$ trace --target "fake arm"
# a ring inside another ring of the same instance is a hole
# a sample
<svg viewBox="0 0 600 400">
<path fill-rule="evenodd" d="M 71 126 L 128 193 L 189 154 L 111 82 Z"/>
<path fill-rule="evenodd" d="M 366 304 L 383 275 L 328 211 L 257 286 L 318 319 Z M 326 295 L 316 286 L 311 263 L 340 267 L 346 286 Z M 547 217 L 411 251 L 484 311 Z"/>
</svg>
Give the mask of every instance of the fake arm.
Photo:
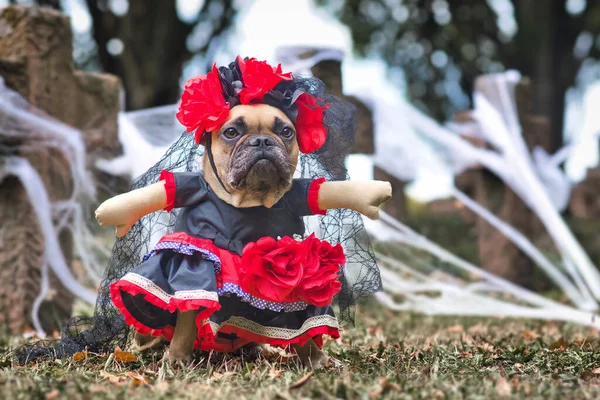
<svg viewBox="0 0 600 400">
<path fill-rule="evenodd" d="M 360 213 L 371 219 L 379 219 L 379 207 L 391 198 L 392 194 L 391 185 L 389 182 L 379 181 L 334 181 L 330 182 L 323 182 L 319 190 L 318 201 L 319 208 L 323 210 L 338 208 L 344 208 L 351 209 Z"/>
<path fill-rule="evenodd" d="M 164 209 L 167 205 L 167 197 L 165 187 L 165 181 L 162 180 L 154 184 L 119 195 L 107 200 L 100 205 L 95 213 L 96 219 L 101 226 L 112 225 L 116 226 L 116 235 L 120 237 L 124 236 L 135 222 L 147 214 Z"/>
</svg>

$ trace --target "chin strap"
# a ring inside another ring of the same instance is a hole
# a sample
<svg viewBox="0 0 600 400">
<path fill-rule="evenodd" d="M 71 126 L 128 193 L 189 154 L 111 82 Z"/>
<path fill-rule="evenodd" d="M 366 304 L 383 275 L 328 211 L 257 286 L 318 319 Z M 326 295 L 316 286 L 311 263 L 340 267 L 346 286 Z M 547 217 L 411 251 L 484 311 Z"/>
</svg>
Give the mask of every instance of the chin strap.
<svg viewBox="0 0 600 400">
<path fill-rule="evenodd" d="M 212 134 L 208 133 L 206 141 L 206 146 L 205 146 L 211 167 L 218 181 L 224 190 L 229 194 L 231 194 L 230 193 L 225 186 L 220 177 L 217 171 L 217 169 L 214 160 L 211 148 L 212 140 Z"/>
</svg>

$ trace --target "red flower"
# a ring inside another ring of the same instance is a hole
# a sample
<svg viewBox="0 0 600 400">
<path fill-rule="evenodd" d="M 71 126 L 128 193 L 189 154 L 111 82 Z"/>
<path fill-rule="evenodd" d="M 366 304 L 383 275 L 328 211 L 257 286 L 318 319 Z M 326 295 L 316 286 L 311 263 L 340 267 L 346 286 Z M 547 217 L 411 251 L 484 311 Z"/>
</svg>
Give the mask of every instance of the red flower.
<svg viewBox="0 0 600 400">
<path fill-rule="evenodd" d="M 308 154 L 322 147 L 325 142 L 327 133 L 323 124 L 323 111 L 328 108 L 328 105 L 324 106 L 320 106 L 317 102 L 316 98 L 310 94 L 304 93 L 297 99 L 296 103 L 298 106 L 298 114 L 296 120 L 296 127 L 299 149 L 303 154 Z"/>
<path fill-rule="evenodd" d="M 301 244 L 292 238 L 284 237 L 277 241 L 270 237 L 264 237 L 253 243 L 249 243 L 243 250 L 240 269 L 241 284 L 243 291 L 269 301 L 280 302 L 293 302 L 291 295 L 301 281 L 304 273 L 304 264 L 305 258 L 302 251 Z"/>
<path fill-rule="evenodd" d="M 263 96 L 275 87 L 281 80 L 292 80 L 292 73 L 283 73 L 280 64 L 275 68 L 271 66 L 264 61 L 259 61 L 254 58 L 251 58 L 245 61 L 238 56 L 237 61 L 242 75 L 243 87 L 239 94 L 240 100 L 242 104 L 249 104 L 255 100 L 262 102 Z"/>
<path fill-rule="evenodd" d="M 305 256 L 305 262 L 304 275 L 305 277 L 314 274 L 319 267 L 320 263 L 321 242 L 313 233 L 301 242 L 302 251 Z"/>
<path fill-rule="evenodd" d="M 333 246 L 329 243 L 325 241 L 321 241 L 321 244 L 319 254 L 321 265 L 325 264 L 330 265 L 335 265 L 339 266 L 346 263 L 346 258 L 342 247 L 339 243 Z"/>
<path fill-rule="evenodd" d="M 184 126 L 188 132 L 196 131 L 195 136 L 196 143 L 199 143 L 204 132 L 211 132 L 219 129 L 226 120 L 229 114 L 230 106 L 224 99 L 218 72 L 214 64 L 213 69 L 205 75 L 192 78 L 186 83 L 179 108 L 176 116 L 180 123 Z"/>
<path fill-rule="evenodd" d="M 331 246 L 327 241 L 318 241 L 318 254 L 319 262 L 316 269 L 306 269 L 300 292 L 300 298 L 306 302 L 316 306 L 326 306 L 330 304 L 334 295 L 339 292 L 341 288 L 341 284 L 338 279 L 341 265 L 345 264 L 346 260 L 341 245 Z"/>
</svg>

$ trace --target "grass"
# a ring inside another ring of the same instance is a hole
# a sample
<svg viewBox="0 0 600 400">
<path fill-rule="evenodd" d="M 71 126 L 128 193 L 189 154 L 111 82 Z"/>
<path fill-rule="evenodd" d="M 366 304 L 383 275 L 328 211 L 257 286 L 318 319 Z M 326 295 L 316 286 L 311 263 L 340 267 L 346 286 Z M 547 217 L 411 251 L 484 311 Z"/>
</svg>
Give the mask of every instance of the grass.
<svg viewBox="0 0 600 400">
<path fill-rule="evenodd" d="M 14 366 L 6 347 L 0 356 L 0 397 L 14 399 L 110 398 L 115 399 L 203 398 L 240 400 L 251 399 L 339 398 L 343 399 L 404 398 L 444 399 L 451 398 L 485 399 L 502 397 L 552 399 L 600 397 L 600 358 L 598 332 L 593 329 L 563 323 L 493 319 L 435 318 L 385 311 L 371 303 L 363 306 L 359 314 L 357 327 L 344 331 L 342 339 L 326 342 L 325 349 L 344 364 L 343 368 L 318 371 L 312 375 L 291 356 L 257 355 L 224 356 L 216 354 L 198 354 L 196 366 L 183 370 L 174 370 L 161 366 L 159 353 L 146 354 L 132 362 L 119 355 L 80 354 L 76 358 L 49 361 L 29 366 Z"/>
</svg>

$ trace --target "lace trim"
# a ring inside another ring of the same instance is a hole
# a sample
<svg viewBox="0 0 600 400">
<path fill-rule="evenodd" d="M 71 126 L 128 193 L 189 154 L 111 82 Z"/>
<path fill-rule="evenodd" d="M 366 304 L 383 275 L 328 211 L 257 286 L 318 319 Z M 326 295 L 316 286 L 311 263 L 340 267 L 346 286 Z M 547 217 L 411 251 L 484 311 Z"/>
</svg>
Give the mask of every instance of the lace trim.
<svg viewBox="0 0 600 400">
<path fill-rule="evenodd" d="M 323 326 L 328 326 L 332 328 L 339 329 L 337 318 L 329 315 L 322 315 L 308 318 L 298 330 L 276 327 L 264 326 L 239 316 L 234 316 L 219 325 L 211 321 L 209 323 L 215 335 L 224 326 L 229 325 L 240 328 L 258 335 L 277 339 L 290 340 L 302 335 L 311 329 Z"/>
<path fill-rule="evenodd" d="M 186 300 L 203 299 L 218 301 L 218 293 L 204 290 L 191 290 L 177 291 L 172 295 L 165 292 L 165 291 L 148 279 L 135 273 L 128 273 L 121 279 L 136 285 L 142 288 L 146 291 L 154 295 L 167 303 L 172 299 Z"/>
</svg>

